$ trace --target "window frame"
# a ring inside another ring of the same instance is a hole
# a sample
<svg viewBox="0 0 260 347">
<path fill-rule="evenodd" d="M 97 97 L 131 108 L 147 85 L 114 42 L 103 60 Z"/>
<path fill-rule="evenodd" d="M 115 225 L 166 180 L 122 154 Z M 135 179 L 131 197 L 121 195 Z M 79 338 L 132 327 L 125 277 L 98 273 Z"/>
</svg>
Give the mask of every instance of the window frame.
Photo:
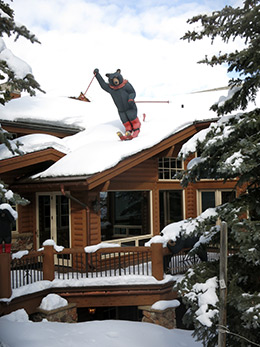
<svg viewBox="0 0 260 347">
<path fill-rule="evenodd" d="M 232 193 L 233 191 L 236 195 L 236 191 L 233 190 L 235 189 L 212 189 L 208 188 L 210 189 L 200 189 L 196 191 L 197 195 L 197 215 L 199 216 L 202 212 L 202 193 L 205 192 L 214 192 L 215 194 L 215 207 L 216 207 L 222 204 L 222 192 L 228 192 Z"/>
</svg>

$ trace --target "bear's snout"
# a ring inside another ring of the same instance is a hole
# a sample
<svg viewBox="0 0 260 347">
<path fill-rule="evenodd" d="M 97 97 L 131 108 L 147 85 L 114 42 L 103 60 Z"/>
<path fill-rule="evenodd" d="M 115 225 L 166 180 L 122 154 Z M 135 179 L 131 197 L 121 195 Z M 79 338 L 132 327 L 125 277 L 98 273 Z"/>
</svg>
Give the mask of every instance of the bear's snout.
<svg viewBox="0 0 260 347">
<path fill-rule="evenodd" d="M 120 84 L 118 83 L 120 83 L 118 78 L 116 77 L 113 78 L 113 84 L 116 86 Z"/>
</svg>

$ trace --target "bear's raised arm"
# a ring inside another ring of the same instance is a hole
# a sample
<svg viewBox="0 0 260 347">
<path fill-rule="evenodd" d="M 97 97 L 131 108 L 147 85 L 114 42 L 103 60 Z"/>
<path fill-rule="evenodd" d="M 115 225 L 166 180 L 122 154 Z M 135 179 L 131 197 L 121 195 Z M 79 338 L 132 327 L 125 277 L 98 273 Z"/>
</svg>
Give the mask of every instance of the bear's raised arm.
<svg viewBox="0 0 260 347">
<path fill-rule="evenodd" d="M 102 76 L 100 75 L 99 71 L 100 70 L 96 68 L 94 71 L 95 76 L 97 79 L 102 89 L 106 91 L 106 92 L 110 92 L 110 90 L 109 86 L 104 80 Z"/>
</svg>

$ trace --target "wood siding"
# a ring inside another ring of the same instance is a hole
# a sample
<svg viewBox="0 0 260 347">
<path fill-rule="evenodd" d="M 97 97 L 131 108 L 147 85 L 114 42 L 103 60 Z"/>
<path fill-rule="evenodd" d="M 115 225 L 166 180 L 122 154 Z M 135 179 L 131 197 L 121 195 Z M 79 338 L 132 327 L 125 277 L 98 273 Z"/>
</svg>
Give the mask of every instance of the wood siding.
<svg viewBox="0 0 260 347">
<path fill-rule="evenodd" d="M 128 190 L 132 189 L 137 190 L 151 190 L 154 186 L 154 185 L 157 180 L 157 158 L 151 158 L 140 164 L 117 176 L 111 180 L 109 185 L 108 190 Z"/>
<path fill-rule="evenodd" d="M 195 218 L 197 215 L 197 204 L 196 191 L 196 187 L 192 184 L 190 184 L 185 190 L 185 217 L 188 218 Z"/>
<path fill-rule="evenodd" d="M 35 205 L 36 205 L 35 198 L 35 194 L 31 194 L 26 196 L 26 197 L 30 202 L 28 205 L 24 206 L 18 205 L 17 212 L 18 210 L 18 229 L 19 233 L 24 233 L 33 232 L 36 236 L 36 224 Z"/>
<path fill-rule="evenodd" d="M 84 247 L 87 245 L 87 209 L 83 207 L 78 203 L 72 200 L 71 201 L 71 245 L 73 248 Z M 85 203 L 85 194 L 80 192 L 71 192 L 71 195 L 80 201 L 84 203 Z"/>
</svg>

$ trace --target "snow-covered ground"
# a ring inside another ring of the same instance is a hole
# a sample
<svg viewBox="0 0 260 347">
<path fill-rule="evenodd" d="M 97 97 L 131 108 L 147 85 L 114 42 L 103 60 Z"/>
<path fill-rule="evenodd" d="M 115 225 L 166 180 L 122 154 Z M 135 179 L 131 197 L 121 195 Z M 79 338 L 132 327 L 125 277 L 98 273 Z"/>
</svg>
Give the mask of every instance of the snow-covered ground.
<svg viewBox="0 0 260 347">
<path fill-rule="evenodd" d="M 93 347 L 152 347 L 197 347 L 202 346 L 202 343 L 196 341 L 191 337 L 192 331 L 181 330 L 179 329 L 169 330 L 160 326 L 148 323 L 112 320 L 77 323 L 61 323 L 44 321 L 42 322 L 33 322 L 28 320 L 28 316 L 24 310 L 19 310 L 7 316 L 0 318 L 0 347 L 7 347 Z"/>
</svg>

